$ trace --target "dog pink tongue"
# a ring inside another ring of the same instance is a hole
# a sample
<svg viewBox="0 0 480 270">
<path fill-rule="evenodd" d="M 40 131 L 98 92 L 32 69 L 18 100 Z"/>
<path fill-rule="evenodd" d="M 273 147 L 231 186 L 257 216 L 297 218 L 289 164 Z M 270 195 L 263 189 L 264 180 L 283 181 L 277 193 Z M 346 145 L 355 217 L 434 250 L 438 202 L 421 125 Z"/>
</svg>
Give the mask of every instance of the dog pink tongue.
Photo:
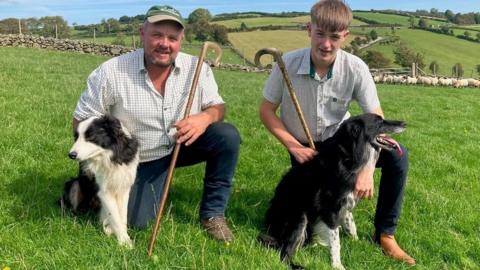
<svg viewBox="0 0 480 270">
<path fill-rule="evenodd" d="M 402 156 L 403 155 L 403 151 L 400 146 L 398 142 L 393 139 L 389 137 L 385 136 L 384 139 L 392 145 L 396 150 L 399 156 Z"/>
</svg>

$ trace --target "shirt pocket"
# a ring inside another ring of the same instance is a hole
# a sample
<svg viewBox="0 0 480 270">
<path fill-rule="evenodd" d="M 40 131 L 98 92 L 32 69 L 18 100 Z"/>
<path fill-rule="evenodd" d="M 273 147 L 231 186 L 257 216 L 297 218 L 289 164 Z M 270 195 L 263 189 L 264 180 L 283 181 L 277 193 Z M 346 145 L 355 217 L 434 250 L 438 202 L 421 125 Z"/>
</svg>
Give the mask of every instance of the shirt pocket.
<svg viewBox="0 0 480 270">
<path fill-rule="evenodd" d="M 327 96 L 326 103 L 327 103 L 325 107 L 326 107 L 327 111 L 326 110 L 325 114 L 327 117 L 327 124 L 330 125 L 338 123 L 342 121 L 344 117 L 348 110 L 349 100 L 333 95 L 329 95 L 331 96 Z"/>
</svg>

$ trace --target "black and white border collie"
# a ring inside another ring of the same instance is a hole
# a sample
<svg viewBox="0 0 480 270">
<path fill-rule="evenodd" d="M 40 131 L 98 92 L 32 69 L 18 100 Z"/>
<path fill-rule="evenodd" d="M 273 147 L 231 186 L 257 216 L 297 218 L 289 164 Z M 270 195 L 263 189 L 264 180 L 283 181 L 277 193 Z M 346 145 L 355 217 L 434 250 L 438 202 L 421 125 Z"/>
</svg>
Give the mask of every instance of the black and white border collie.
<svg viewBox="0 0 480 270">
<path fill-rule="evenodd" d="M 114 234 L 120 244 L 130 248 L 134 247 L 132 241 L 127 233 L 127 214 L 129 194 L 135 179 L 139 161 L 138 142 L 121 123 L 117 118 L 106 115 L 101 117 L 92 117 L 80 122 L 74 134 L 75 141 L 68 155 L 72 159 L 79 161 L 81 167 L 79 176 L 65 183 L 63 196 L 60 201 L 62 206 L 69 207 L 77 212 L 100 209 L 100 219 L 104 232 L 108 235 Z"/>
<path fill-rule="evenodd" d="M 313 235 L 319 238 L 319 243 L 329 247 L 332 266 L 337 269 L 344 269 L 340 259 L 340 249 L 339 230 L 340 226 L 355 239 L 358 239 L 355 225 L 351 211 L 356 203 L 353 193 L 358 172 L 365 166 L 375 166 L 380 150 L 397 151 L 401 154 L 401 150 L 398 144 L 384 133 L 398 133 L 404 130 L 405 122 L 386 120 L 375 114 L 365 114 L 347 119 L 338 129 L 334 136 L 317 145 L 318 154 L 310 161 L 291 168 L 283 177 L 276 188 L 275 192 L 265 216 L 265 226 L 266 234 L 259 235 L 260 240 L 268 246 L 280 249 L 280 258 L 294 269 L 303 269 L 302 266 L 294 264 L 292 260 L 297 248 L 301 247 L 307 238 L 311 240 Z"/>
</svg>

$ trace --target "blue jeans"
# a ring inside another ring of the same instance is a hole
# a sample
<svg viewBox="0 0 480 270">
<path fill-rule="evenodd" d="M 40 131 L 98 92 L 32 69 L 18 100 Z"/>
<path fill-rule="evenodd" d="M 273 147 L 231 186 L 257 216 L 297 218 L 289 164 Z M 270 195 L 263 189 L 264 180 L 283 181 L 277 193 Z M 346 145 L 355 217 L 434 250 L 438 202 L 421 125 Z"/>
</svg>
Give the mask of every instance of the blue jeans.
<svg viewBox="0 0 480 270">
<path fill-rule="evenodd" d="M 378 198 L 374 223 L 377 236 L 381 233 L 385 233 L 390 235 L 394 234 L 397 226 L 398 220 L 400 216 L 408 170 L 408 151 L 400 144 L 404 154 L 400 156 L 397 152 L 382 150 L 376 164 L 376 168 L 381 168 L 381 175 Z M 299 164 L 290 153 L 290 157 L 292 166 L 296 166 Z"/>
<path fill-rule="evenodd" d="M 177 160 L 176 167 L 180 167 L 192 165 L 206 161 L 206 168 L 204 178 L 204 186 L 202 198 L 200 205 L 200 218 L 203 219 L 224 214 L 227 205 L 231 190 L 233 177 L 239 154 L 240 137 L 238 131 L 233 125 L 222 122 L 217 122 L 210 125 L 206 130 L 194 143 L 189 146 L 182 145 Z M 149 221 L 155 219 L 168 169 L 171 159 L 171 155 L 159 159 L 139 164 L 136 180 L 131 190 L 128 207 L 128 222 L 129 226 L 141 228 L 145 227 Z"/>
</svg>

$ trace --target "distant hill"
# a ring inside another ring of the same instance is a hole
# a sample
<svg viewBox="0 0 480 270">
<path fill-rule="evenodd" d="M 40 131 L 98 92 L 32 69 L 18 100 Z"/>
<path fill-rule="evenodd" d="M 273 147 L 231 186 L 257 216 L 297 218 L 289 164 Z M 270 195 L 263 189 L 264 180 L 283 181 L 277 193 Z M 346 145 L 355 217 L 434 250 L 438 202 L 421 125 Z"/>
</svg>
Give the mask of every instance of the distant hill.
<svg viewBox="0 0 480 270">
<path fill-rule="evenodd" d="M 221 21 L 235 19 L 248 18 L 269 17 L 273 17 L 284 18 L 293 17 L 306 16 L 310 14 L 307 12 L 295 12 L 297 11 L 289 12 L 274 13 L 262 12 L 257 12 L 251 11 L 249 12 L 242 12 L 228 13 L 224 13 L 218 14 L 213 17 L 212 21 Z"/>
</svg>

